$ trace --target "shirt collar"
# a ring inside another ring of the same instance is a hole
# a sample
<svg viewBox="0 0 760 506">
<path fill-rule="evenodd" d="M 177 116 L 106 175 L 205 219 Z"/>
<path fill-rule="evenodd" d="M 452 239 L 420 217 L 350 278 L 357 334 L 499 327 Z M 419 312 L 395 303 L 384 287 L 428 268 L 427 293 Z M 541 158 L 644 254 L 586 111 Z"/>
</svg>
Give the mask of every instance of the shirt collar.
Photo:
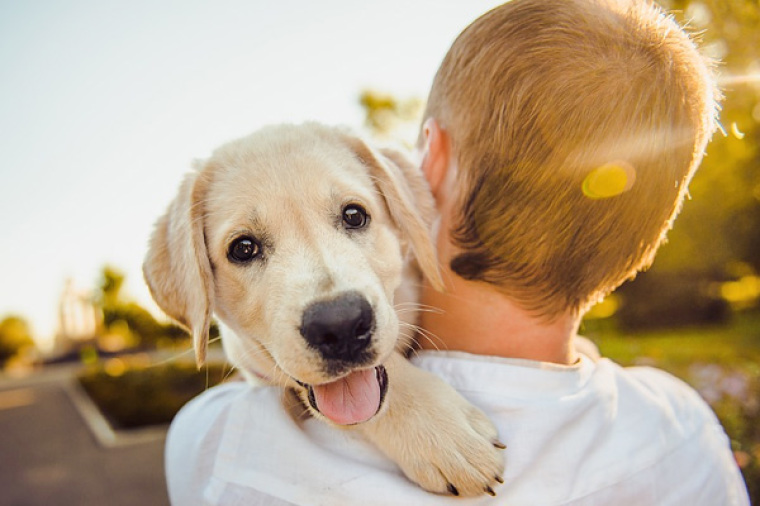
<svg viewBox="0 0 760 506">
<path fill-rule="evenodd" d="M 514 397 L 536 396 L 536 395 L 557 397 L 571 394 L 578 391 L 586 385 L 596 368 L 596 363 L 581 353 L 579 360 L 573 365 L 565 365 L 521 359 L 476 355 L 462 352 L 423 350 L 416 353 L 412 360 L 415 365 L 440 376 L 455 388 L 463 392 L 476 392 Z"/>
</svg>

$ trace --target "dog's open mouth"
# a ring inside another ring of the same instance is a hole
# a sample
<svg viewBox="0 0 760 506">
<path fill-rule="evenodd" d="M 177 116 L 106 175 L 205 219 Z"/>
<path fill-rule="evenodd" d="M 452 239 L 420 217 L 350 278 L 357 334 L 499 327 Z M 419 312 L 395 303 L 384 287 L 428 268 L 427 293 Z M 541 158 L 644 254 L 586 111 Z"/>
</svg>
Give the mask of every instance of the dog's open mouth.
<svg viewBox="0 0 760 506">
<path fill-rule="evenodd" d="M 319 385 L 308 385 L 301 383 L 308 391 L 308 397 L 311 407 L 333 422 L 340 425 L 351 425 L 368 421 L 380 411 L 388 388 L 388 376 L 385 368 L 381 365 L 371 369 L 358 370 L 333 382 Z"/>
</svg>

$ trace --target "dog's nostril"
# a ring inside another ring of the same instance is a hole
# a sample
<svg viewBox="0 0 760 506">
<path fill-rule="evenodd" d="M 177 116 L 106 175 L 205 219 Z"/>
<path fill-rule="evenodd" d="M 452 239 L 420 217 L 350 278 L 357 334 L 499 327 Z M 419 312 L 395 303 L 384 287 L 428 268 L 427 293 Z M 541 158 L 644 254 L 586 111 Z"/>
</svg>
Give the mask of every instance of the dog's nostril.
<svg viewBox="0 0 760 506">
<path fill-rule="evenodd" d="M 320 340 L 320 344 L 331 346 L 335 345 L 338 341 L 338 340 L 337 336 L 331 333 L 327 333 L 322 336 L 319 336 Z"/>
<path fill-rule="evenodd" d="M 333 299 L 314 303 L 307 307 L 304 312 L 302 325 L 300 331 L 307 342 L 321 353 L 324 358 L 358 362 L 364 359 L 374 327 L 374 315 L 371 307 L 365 298 L 357 292 L 351 292 Z"/>
<path fill-rule="evenodd" d="M 368 339 L 371 335 L 371 321 L 363 320 L 365 319 L 360 319 L 356 326 L 354 330 L 354 335 L 359 339 Z"/>
</svg>

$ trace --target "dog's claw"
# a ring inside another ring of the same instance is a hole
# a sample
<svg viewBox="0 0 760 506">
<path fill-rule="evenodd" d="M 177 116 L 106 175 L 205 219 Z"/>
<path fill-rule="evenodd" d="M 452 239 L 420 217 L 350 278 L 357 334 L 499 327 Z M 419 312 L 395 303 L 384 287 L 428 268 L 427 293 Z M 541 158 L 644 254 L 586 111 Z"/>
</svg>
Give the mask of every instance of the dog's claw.
<svg viewBox="0 0 760 506">
<path fill-rule="evenodd" d="M 495 481 L 496 481 L 500 484 L 503 484 L 504 482 L 503 478 L 502 477 L 497 475 L 497 476 L 494 477 Z"/>
<path fill-rule="evenodd" d="M 487 494 L 493 497 L 497 496 L 493 489 L 489 486 L 486 486 L 485 489 L 484 489 Z"/>
<path fill-rule="evenodd" d="M 449 385 L 436 376 L 426 371 L 415 368 L 401 356 L 396 360 L 393 354 L 394 361 L 386 363 L 390 376 L 397 375 L 406 382 L 427 390 L 428 395 L 421 395 L 419 390 L 412 396 L 410 389 L 396 388 L 383 418 L 377 421 L 384 423 L 369 423 L 360 427 L 369 438 L 381 445 L 398 464 L 409 479 L 429 491 L 451 497 L 482 497 L 490 494 L 497 485 L 495 478 L 504 472 L 504 453 L 495 446 L 500 444 L 498 430 L 483 412 L 473 406 Z M 408 410 L 409 405 L 427 416 L 426 423 L 420 424 L 417 417 L 410 417 Z"/>
<path fill-rule="evenodd" d="M 493 446 L 499 449 L 503 450 L 507 448 L 507 446 L 503 443 L 500 441 L 496 440 L 492 442 Z"/>
</svg>

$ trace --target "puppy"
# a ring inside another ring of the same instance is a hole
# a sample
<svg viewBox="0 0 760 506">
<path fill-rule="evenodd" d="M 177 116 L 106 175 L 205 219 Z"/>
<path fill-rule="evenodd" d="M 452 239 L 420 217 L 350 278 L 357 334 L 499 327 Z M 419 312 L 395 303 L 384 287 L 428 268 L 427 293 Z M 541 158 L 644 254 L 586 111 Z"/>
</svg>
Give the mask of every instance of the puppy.
<svg viewBox="0 0 760 506">
<path fill-rule="evenodd" d="M 335 425 L 360 432 L 399 465 L 408 478 L 431 492 L 459 495 L 491 494 L 503 471 L 502 446 L 492 423 L 440 378 L 412 366 L 405 357 L 413 340 L 401 331 L 413 331 L 414 287 L 420 285 L 420 270 L 435 287 L 442 287 L 431 232 L 435 206 L 422 175 L 398 152 L 374 149 L 346 131 L 315 124 L 273 126 L 223 146 L 184 180 L 178 194 L 156 226 L 144 266 L 145 279 L 158 305 L 192 333 L 198 364 L 204 363 L 212 312 L 219 319 L 227 359 L 252 381 L 262 381 L 293 390 L 313 415 Z"/>
</svg>

